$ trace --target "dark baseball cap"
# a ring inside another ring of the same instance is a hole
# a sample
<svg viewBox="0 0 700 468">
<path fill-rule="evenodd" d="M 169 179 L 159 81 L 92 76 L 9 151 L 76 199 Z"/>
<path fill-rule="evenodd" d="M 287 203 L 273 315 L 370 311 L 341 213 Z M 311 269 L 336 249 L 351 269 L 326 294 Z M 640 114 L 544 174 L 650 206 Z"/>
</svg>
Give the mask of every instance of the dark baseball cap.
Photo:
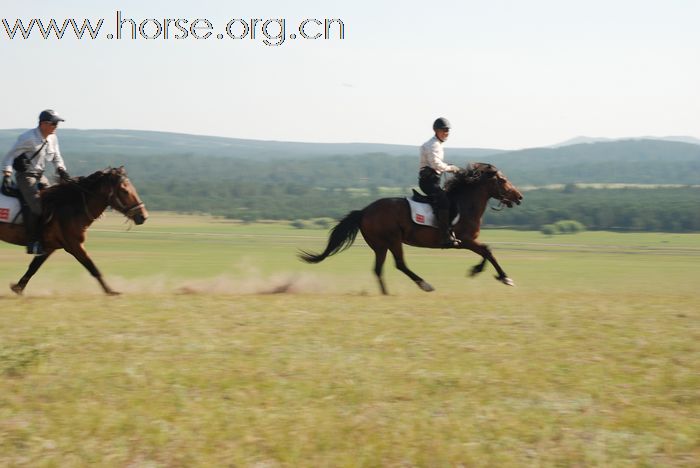
<svg viewBox="0 0 700 468">
<path fill-rule="evenodd" d="M 39 122 L 42 122 L 47 121 L 53 123 L 57 123 L 61 121 L 66 121 L 58 115 L 55 111 L 51 109 L 47 109 L 42 111 L 39 116 Z"/>
</svg>

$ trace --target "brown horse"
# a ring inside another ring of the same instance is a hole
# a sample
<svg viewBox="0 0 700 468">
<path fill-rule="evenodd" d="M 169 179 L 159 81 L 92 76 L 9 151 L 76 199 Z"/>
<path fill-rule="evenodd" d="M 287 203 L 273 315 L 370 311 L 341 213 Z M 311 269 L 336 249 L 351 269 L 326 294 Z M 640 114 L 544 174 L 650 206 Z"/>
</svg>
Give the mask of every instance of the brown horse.
<svg viewBox="0 0 700 468">
<path fill-rule="evenodd" d="M 309 263 L 319 263 L 327 257 L 342 251 L 352 245 L 359 230 L 376 255 L 374 271 L 383 294 L 388 294 L 382 276 L 382 268 L 386 258 L 387 251 L 391 251 L 398 269 L 408 276 L 424 291 L 434 291 L 433 287 L 409 269 L 404 260 L 402 244 L 430 248 L 441 248 L 439 232 L 435 228 L 416 224 L 412 221 L 408 201 L 404 198 L 384 198 L 374 202 L 362 210 L 352 211 L 332 229 L 326 249 L 323 253 L 315 254 L 301 251 L 299 257 Z M 507 285 L 514 285 L 495 259 L 488 246 L 477 242 L 482 218 L 489 200 L 493 198 L 508 207 L 519 204 L 523 197 L 498 169 L 489 164 L 475 163 L 470 171 L 462 170 L 446 183 L 446 189 L 454 214 L 459 214 L 459 220 L 453 227 L 455 235 L 461 242 L 460 248 L 471 250 L 483 258 L 482 262 L 471 269 L 471 276 L 483 271 L 487 260 L 494 266 L 498 274 L 497 279 Z"/>
<path fill-rule="evenodd" d="M 61 248 L 75 257 L 97 280 L 108 295 L 118 294 L 107 285 L 83 246 L 86 238 L 86 229 L 110 206 L 140 226 L 147 218 L 148 214 L 134 187 L 128 178 L 123 168 L 109 168 L 86 177 L 82 177 L 47 188 L 40 193 L 44 213 L 42 217 L 43 244 L 46 254 L 34 257 L 24 275 L 17 284 L 11 284 L 11 290 L 18 294 L 22 293 L 30 279 L 54 251 Z M 23 225 L 4 223 L 0 223 L 0 240 L 19 245 L 26 245 L 26 233 Z"/>
</svg>

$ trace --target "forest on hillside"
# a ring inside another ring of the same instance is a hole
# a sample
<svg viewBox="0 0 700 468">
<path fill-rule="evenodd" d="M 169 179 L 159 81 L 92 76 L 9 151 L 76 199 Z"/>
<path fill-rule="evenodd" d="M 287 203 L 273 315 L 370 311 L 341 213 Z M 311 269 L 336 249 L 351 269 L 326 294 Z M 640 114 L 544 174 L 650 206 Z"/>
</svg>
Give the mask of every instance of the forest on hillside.
<svg viewBox="0 0 700 468">
<path fill-rule="evenodd" d="M 381 197 L 409 195 L 412 187 L 417 187 L 417 161 L 406 157 L 375 154 L 317 159 L 292 159 L 273 161 L 188 155 L 150 157 L 136 156 L 91 156 L 77 154 L 70 161 L 72 174 L 85 175 L 118 161 L 126 167 L 132 180 L 149 209 L 203 213 L 249 221 L 264 219 L 292 220 L 328 217 L 339 218 L 351 210 L 359 209 Z M 485 225 L 538 230 L 544 225 L 563 220 L 576 220 L 592 230 L 618 230 L 688 232 L 700 232 L 700 187 L 693 185 L 669 187 L 603 189 L 583 188 L 570 181 L 558 189 L 531 187 L 537 180 L 514 168 L 506 174 L 517 187 L 527 188 L 523 205 L 497 212 L 487 209 Z M 584 181 L 609 180 L 610 166 L 603 166 L 600 174 L 588 175 Z M 641 174 L 631 180 L 648 179 L 649 167 L 635 167 Z M 696 162 L 689 160 L 686 174 L 691 173 Z M 668 178 L 658 177 L 657 183 L 670 183 Z M 558 182 L 557 178 L 549 178 L 549 182 Z"/>
</svg>

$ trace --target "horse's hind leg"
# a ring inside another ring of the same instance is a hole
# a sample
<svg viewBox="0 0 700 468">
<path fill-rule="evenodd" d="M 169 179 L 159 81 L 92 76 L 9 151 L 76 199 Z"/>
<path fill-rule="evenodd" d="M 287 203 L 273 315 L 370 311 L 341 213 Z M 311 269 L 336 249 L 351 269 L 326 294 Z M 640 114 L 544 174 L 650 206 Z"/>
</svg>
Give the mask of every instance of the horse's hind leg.
<svg viewBox="0 0 700 468">
<path fill-rule="evenodd" d="M 27 270 L 20 280 L 15 284 L 11 284 L 10 287 L 12 291 L 19 295 L 21 295 L 27 284 L 32 277 L 53 252 L 53 250 L 47 250 L 45 255 L 35 256 L 32 260 Z"/>
<path fill-rule="evenodd" d="M 388 295 L 382 276 L 383 265 L 385 261 L 387 252 L 387 248 L 377 248 L 373 247 L 375 254 L 375 263 L 374 272 L 376 276 L 379 283 L 380 288 L 383 295 Z"/>
<path fill-rule="evenodd" d="M 399 241 L 390 247 L 390 248 L 395 260 L 396 268 L 408 276 L 424 291 L 429 292 L 434 291 L 434 288 L 428 283 L 409 269 L 406 264 L 403 255 L 403 250 L 402 245 Z"/>
</svg>

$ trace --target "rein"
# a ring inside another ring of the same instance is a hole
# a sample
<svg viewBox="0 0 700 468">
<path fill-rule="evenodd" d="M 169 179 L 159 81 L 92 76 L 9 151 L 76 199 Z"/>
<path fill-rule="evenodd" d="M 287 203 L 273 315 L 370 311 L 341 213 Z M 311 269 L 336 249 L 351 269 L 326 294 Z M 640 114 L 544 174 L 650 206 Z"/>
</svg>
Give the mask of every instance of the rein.
<svg viewBox="0 0 700 468">
<path fill-rule="evenodd" d="M 90 221 L 91 222 L 93 222 L 97 219 L 91 215 L 88 208 L 84 189 L 83 191 L 81 186 L 81 196 L 83 201 L 83 205 L 85 213 Z"/>
<path fill-rule="evenodd" d="M 145 206 L 145 203 L 137 199 L 137 203 L 130 207 L 127 207 L 115 193 L 114 187 L 110 185 L 110 191 L 106 198 L 107 205 L 113 207 L 130 219 L 133 212 L 138 210 Z M 95 221 L 96 217 L 92 216 L 87 205 L 86 194 L 90 194 L 94 193 L 81 186 L 75 181 L 71 179 L 70 182 L 72 185 L 80 190 L 83 203 L 83 207 L 86 215 L 91 222 Z M 126 177 L 122 176 L 119 180 L 118 183 L 122 182 Z"/>
<path fill-rule="evenodd" d="M 112 192 L 108 198 L 109 203 L 110 201 L 110 205 L 116 208 L 126 216 L 129 218 L 131 213 L 140 209 L 146 204 L 139 200 L 136 204 L 128 208 L 124 205 L 118 197 L 114 198 L 114 194 L 112 190 Z M 114 205 L 117 203 L 118 207 Z M 109 198 L 113 198 L 111 200 Z"/>
<path fill-rule="evenodd" d="M 124 214 L 127 218 L 131 219 L 131 213 L 140 209 L 146 204 L 137 198 L 137 203 L 130 207 L 127 207 L 121 200 L 117 195 L 115 198 L 115 192 L 113 186 L 110 187 L 110 192 L 107 198 L 108 204 Z M 123 176 L 117 182 L 121 182 L 127 178 Z"/>
<path fill-rule="evenodd" d="M 485 177 L 485 172 L 476 168 L 472 173 L 467 175 L 464 179 L 467 184 L 473 184 L 478 183 Z M 498 199 L 499 202 L 496 208 L 492 206 L 490 208 L 495 211 L 502 211 L 505 207 L 504 201 L 506 195 L 501 183 L 497 180 L 498 193 L 496 197 L 492 197 Z"/>
<path fill-rule="evenodd" d="M 498 191 L 497 198 L 499 202 L 497 206 L 498 207 L 492 207 L 490 208 L 494 211 L 502 211 L 505 207 L 505 205 L 504 201 L 506 197 L 506 194 L 504 190 L 500 179 L 497 179 L 497 183 Z M 497 174 L 496 177 L 498 177 Z"/>
<path fill-rule="evenodd" d="M 502 211 L 505 207 L 504 202 L 499 200 L 499 202 L 497 206 L 495 207 L 491 206 L 490 208 L 494 211 Z"/>
</svg>

